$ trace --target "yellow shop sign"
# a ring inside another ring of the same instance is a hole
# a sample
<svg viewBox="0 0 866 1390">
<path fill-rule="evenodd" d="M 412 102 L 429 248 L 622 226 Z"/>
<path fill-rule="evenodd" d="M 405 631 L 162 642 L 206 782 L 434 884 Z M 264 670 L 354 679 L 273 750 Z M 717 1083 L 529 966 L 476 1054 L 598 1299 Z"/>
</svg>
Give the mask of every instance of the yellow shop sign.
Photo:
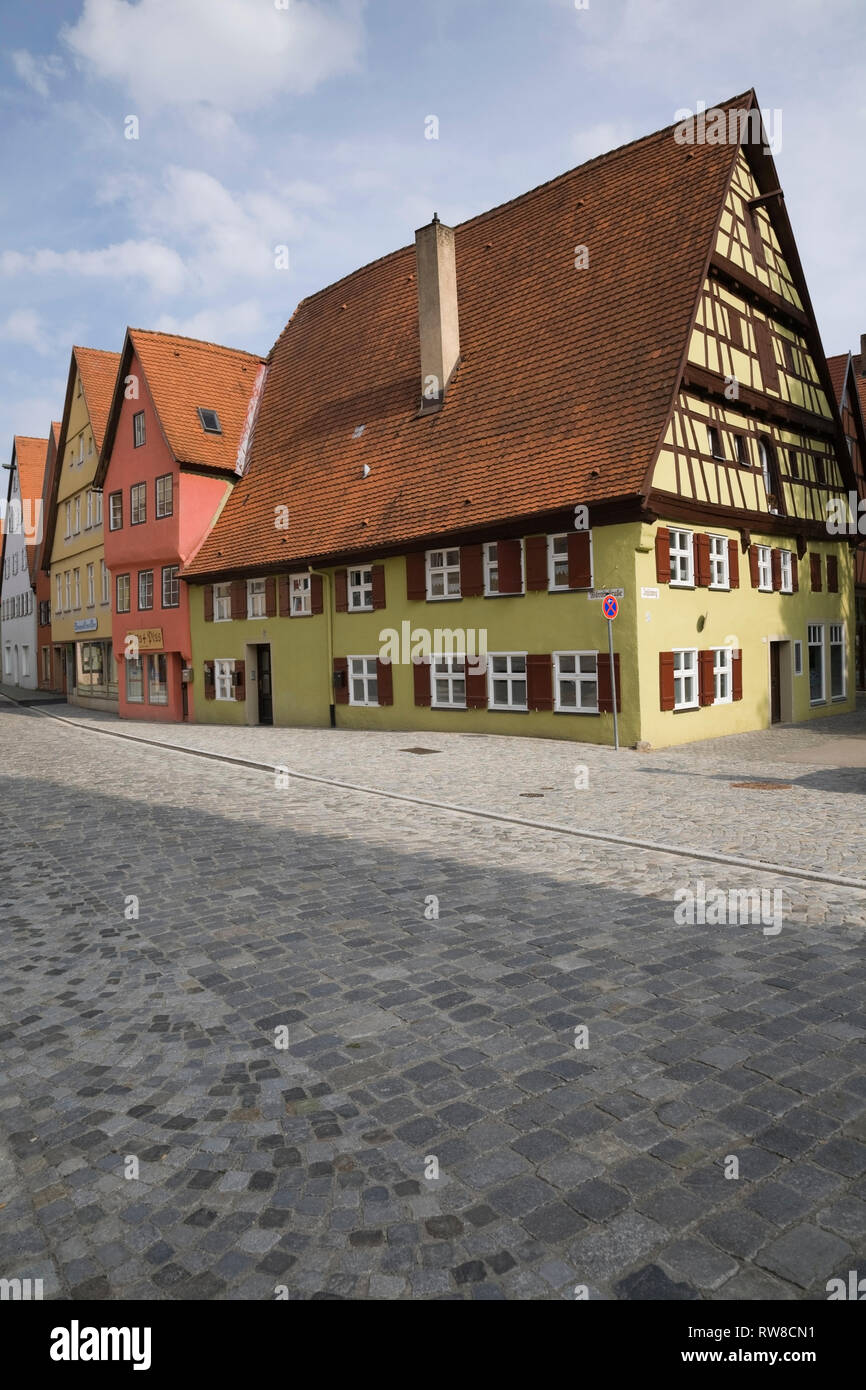
<svg viewBox="0 0 866 1390">
<path fill-rule="evenodd" d="M 136 644 L 139 651 L 158 651 L 163 649 L 163 630 L 156 628 L 128 631 L 125 637 L 125 645 Z"/>
</svg>

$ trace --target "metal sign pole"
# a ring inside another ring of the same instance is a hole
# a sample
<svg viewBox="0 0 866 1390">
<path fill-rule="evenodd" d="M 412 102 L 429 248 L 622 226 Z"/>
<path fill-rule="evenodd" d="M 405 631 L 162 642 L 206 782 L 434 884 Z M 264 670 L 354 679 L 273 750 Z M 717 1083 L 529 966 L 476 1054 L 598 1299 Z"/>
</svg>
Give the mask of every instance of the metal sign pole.
<svg viewBox="0 0 866 1390">
<path fill-rule="evenodd" d="M 617 707 L 617 694 L 616 679 L 612 633 L 613 625 L 612 620 L 607 621 L 612 701 L 613 722 L 614 730 L 614 742 L 615 750 L 619 750 Z"/>
</svg>

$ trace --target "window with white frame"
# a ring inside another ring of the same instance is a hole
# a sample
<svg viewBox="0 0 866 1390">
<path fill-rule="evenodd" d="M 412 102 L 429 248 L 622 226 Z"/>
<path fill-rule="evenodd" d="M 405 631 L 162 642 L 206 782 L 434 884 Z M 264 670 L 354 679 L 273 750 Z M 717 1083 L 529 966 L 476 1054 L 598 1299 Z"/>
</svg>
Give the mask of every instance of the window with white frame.
<svg viewBox="0 0 866 1390">
<path fill-rule="evenodd" d="M 71 501 L 67 501 L 65 505 L 65 539 L 70 539 L 72 535 L 72 506 Z"/>
<path fill-rule="evenodd" d="M 727 537 L 711 535 L 709 539 L 710 563 L 710 588 L 729 589 L 729 550 Z"/>
<path fill-rule="evenodd" d="M 64 571 L 64 611 L 70 611 L 71 607 L 71 570 Z"/>
<path fill-rule="evenodd" d="M 87 580 L 87 606 L 91 607 L 95 605 L 95 566 L 92 562 L 87 564 L 87 570 L 86 574 Z"/>
<path fill-rule="evenodd" d="M 847 687 L 845 628 L 843 624 L 830 624 L 829 631 L 830 696 L 832 700 L 841 700 L 846 697 Z"/>
<path fill-rule="evenodd" d="M 78 494 L 74 499 L 73 504 L 73 533 L 76 535 L 80 533 L 81 527 L 81 498 Z"/>
<path fill-rule="evenodd" d="M 548 535 L 548 587 L 550 591 L 569 589 L 568 538 L 567 533 Z"/>
<path fill-rule="evenodd" d="M 104 559 L 100 560 L 101 568 L 101 602 L 107 605 L 110 601 L 110 573 L 105 563 Z"/>
<path fill-rule="evenodd" d="M 94 526 L 98 526 L 102 524 L 103 518 L 103 495 L 101 491 L 96 491 L 93 493 L 94 505 Z"/>
<path fill-rule="evenodd" d="M 824 656 L 824 628 L 822 624 L 808 625 L 807 633 L 808 641 L 808 660 L 810 704 L 823 703 L 825 698 Z"/>
<path fill-rule="evenodd" d="M 123 525 L 123 496 L 122 492 L 118 491 L 109 495 L 109 529 L 112 531 L 121 529 Z"/>
<path fill-rule="evenodd" d="M 252 619 L 266 616 L 266 580 L 262 579 L 251 579 L 247 581 L 247 618 Z"/>
<path fill-rule="evenodd" d="M 488 705 L 489 709 L 510 710 L 527 710 L 527 662 L 525 654 L 488 654 Z"/>
<path fill-rule="evenodd" d="M 80 609 L 81 605 L 80 574 L 80 569 L 76 567 L 73 572 L 73 608 L 76 610 Z"/>
<path fill-rule="evenodd" d="M 427 596 L 430 600 L 456 598 L 461 596 L 460 573 L 460 555 L 459 548 L 430 550 L 426 552 L 427 580 Z"/>
<path fill-rule="evenodd" d="M 466 664 L 464 656 L 448 655 L 450 656 L 433 656 L 431 663 L 431 703 L 433 707 L 452 708 L 466 708 Z"/>
<path fill-rule="evenodd" d="M 780 555 L 781 592 L 786 593 L 790 593 L 793 591 L 792 552 L 782 549 Z"/>
<path fill-rule="evenodd" d="M 138 572 L 138 606 L 139 610 L 149 610 L 153 608 L 153 570 L 147 570 Z"/>
<path fill-rule="evenodd" d="M 116 609 L 117 613 L 126 613 L 130 612 L 131 599 L 130 586 L 130 574 L 117 574 L 115 583 Z"/>
<path fill-rule="evenodd" d="M 142 482 L 131 487 L 131 525 L 143 524 L 146 520 L 146 484 Z"/>
<path fill-rule="evenodd" d="M 373 605 L 372 584 L 372 568 L 366 567 L 364 568 L 349 568 L 348 573 L 347 599 L 349 611 L 371 610 Z"/>
<path fill-rule="evenodd" d="M 56 575 L 56 593 L 55 612 L 60 613 L 63 609 L 63 596 L 62 575 L 58 572 Z"/>
<path fill-rule="evenodd" d="M 290 576 L 290 616 L 297 616 L 310 615 L 312 611 L 311 606 L 311 576 L 307 573 L 304 574 L 295 574 Z"/>
<path fill-rule="evenodd" d="M 679 649 L 673 651 L 674 663 L 674 710 L 698 707 L 698 649 Z"/>
<path fill-rule="evenodd" d="M 86 496 L 85 529 L 90 529 L 93 524 L 93 494 L 89 489 Z"/>
<path fill-rule="evenodd" d="M 732 668 L 733 650 L 729 647 L 713 650 L 714 703 L 727 703 L 732 701 Z"/>
<path fill-rule="evenodd" d="M 220 583 L 213 586 L 213 619 L 217 622 L 229 621 L 231 617 L 231 583 Z"/>
<path fill-rule="evenodd" d="M 670 572 L 670 585 L 675 586 L 693 587 L 694 581 L 693 552 L 693 533 L 685 530 L 672 529 L 669 534 Z"/>
<path fill-rule="evenodd" d="M 349 656 L 348 660 L 349 700 L 351 705 L 370 706 L 378 705 L 377 657 L 373 656 Z"/>
<path fill-rule="evenodd" d="M 803 674 L 803 645 L 801 640 L 795 640 L 793 644 L 794 658 L 794 676 L 800 676 Z"/>
<path fill-rule="evenodd" d="M 179 569 L 177 565 L 162 567 L 162 607 L 166 609 L 179 607 L 179 596 L 180 592 Z"/>
<path fill-rule="evenodd" d="M 235 661 L 218 659 L 214 663 L 215 698 L 218 700 L 227 701 L 234 699 L 233 679 L 235 668 Z"/>
<path fill-rule="evenodd" d="M 770 547 L 758 545 L 757 550 L 758 574 L 758 589 L 764 591 L 772 590 L 772 552 Z"/>
<path fill-rule="evenodd" d="M 172 473 L 155 478 L 155 515 L 159 519 L 173 515 L 173 480 Z"/>
<path fill-rule="evenodd" d="M 582 651 L 577 652 L 557 652 L 553 653 L 554 667 L 554 680 L 555 710 L 561 712 L 598 713 L 597 651 Z"/>
</svg>

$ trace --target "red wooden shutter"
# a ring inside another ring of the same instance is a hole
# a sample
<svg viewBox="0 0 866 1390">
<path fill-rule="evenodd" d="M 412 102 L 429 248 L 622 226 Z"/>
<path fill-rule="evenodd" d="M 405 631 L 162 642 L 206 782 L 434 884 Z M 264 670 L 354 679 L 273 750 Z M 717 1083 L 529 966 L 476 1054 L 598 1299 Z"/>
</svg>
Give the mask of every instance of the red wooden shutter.
<svg viewBox="0 0 866 1390">
<path fill-rule="evenodd" d="M 738 542 L 733 539 L 728 540 L 728 552 L 729 584 L 731 589 L 739 588 L 739 553 Z"/>
<path fill-rule="evenodd" d="M 247 596 L 246 581 L 242 580 L 231 581 L 231 616 L 233 620 L 245 619 L 247 615 Z"/>
<path fill-rule="evenodd" d="M 422 659 L 413 661 L 413 672 L 414 702 L 416 706 L 431 706 L 431 668 L 429 660 Z"/>
<path fill-rule="evenodd" d="M 774 591 L 780 591 L 782 586 L 782 575 L 781 554 L 780 550 L 773 548 L 771 552 L 771 561 L 772 587 Z"/>
<path fill-rule="evenodd" d="M 606 653 L 597 653 L 598 707 L 600 713 L 612 713 L 613 707 L 613 701 L 610 664 L 610 656 Z M 621 687 L 619 653 L 614 653 L 614 674 L 616 686 L 616 705 L 617 713 L 621 713 Z"/>
<path fill-rule="evenodd" d="M 715 696 L 714 689 L 714 652 L 710 650 L 702 650 L 698 652 L 699 662 L 699 705 L 706 706 L 713 704 Z"/>
<path fill-rule="evenodd" d="M 710 557 L 710 537 L 704 533 L 697 533 L 696 538 L 696 585 L 703 587 L 709 586 L 711 578 Z"/>
<path fill-rule="evenodd" d="M 405 558 L 406 573 L 407 600 L 426 600 L 426 557 L 424 551 L 408 553 Z"/>
<path fill-rule="evenodd" d="M 290 587 L 288 575 L 280 575 L 278 582 L 278 597 L 279 615 L 285 617 L 290 615 Z"/>
<path fill-rule="evenodd" d="M 205 621 L 213 621 L 214 617 L 214 604 L 213 585 L 208 584 L 204 586 L 204 617 Z"/>
<path fill-rule="evenodd" d="M 656 533 L 655 542 L 656 568 L 657 583 L 669 583 L 671 575 L 670 554 L 670 533 L 668 528 L 659 527 Z"/>
<path fill-rule="evenodd" d="M 390 662 L 384 662 L 377 659 L 376 667 L 377 675 L 377 697 L 379 706 L 393 705 L 393 685 L 392 666 Z"/>
<path fill-rule="evenodd" d="M 742 650 L 736 650 L 732 656 L 732 699 L 735 701 L 742 700 L 743 696 L 742 671 Z"/>
<path fill-rule="evenodd" d="M 386 608 L 385 585 L 385 573 L 383 564 L 372 565 L 371 571 L 372 587 L 372 606 L 375 611 Z"/>
<path fill-rule="evenodd" d="M 315 615 L 323 613 L 323 580 L 321 574 L 311 574 L 310 579 L 311 613 Z"/>
<path fill-rule="evenodd" d="M 334 657 L 333 662 L 334 684 L 334 702 L 338 704 L 349 704 L 349 688 L 348 657 Z"/>
<path fill-rule="evenodd" d="M 674 656 L 672 652 L 661 652 L 659 656 L 660 674 L 660 709 L 665 710 L 673 710 L 675 703 L 674 680 Z"/>
<path fill-rule="evenodd" d="M 552 660 L 549 654 L 527 655 L 527 707 L 532 710 L 553 710 L 553 685 Z"/>
<path fill-rule="evenodd" d="M 246 696 L 245 669 L 245 661 L 235 661 L 234 676 L 235 700 L 240 701 L 245 700 Z"/>
<path fill-rule="evenodd" d="M 339 569 L 334 572 L 335 602 L 335 612 L 348 612 L 348 574 L 347 569 Z"/>
<path fill-rule="evenodd" d="M 799 580 L 798 571 L 799 565 L 797 555 L 791 551 L 791 570 L 792 592 L 799 592 Z"/>
<path fill-rule="evenodd" d="M 546 536 L 531 536 L 526 538 L 525 544 L 526 562 L 526 586 L 528 591 L 539 591 L 548 589 L 548 549 Z"/>
<path fill-rule="evenodd" d="M 460 547 L 460 592 L 462 597 L 482 596 L 484 590 L 483 577 L 482 548 L 480 544 L 472 544 Z"/>
<path fill-rule="evenodd" d="M 265 613 L 267 617 L 276 616 L 277 607 L 276 578 L 272 576 L 266 579 L 265 584 Z"/>
<path fill-rule="evenodd" d="M 836 555 L 827 555 L 827 590 L 831 593 L 838 593 L 838 561 Z"/>
<path fill-rule="evenodd" d="M 813 592 L 820 592 L 822 589 L 822 576 L 821 557 L 820 553 L 810 551 L 811 588 Z"/>
<path fill-rule="evenodd" d="M 765 321 L 756 320 L 754 326 L 763 387 L 764 391 L 771 389 L 779 391 L 778 370 L 774 353 L 771 331 L 768 325 Z"/>
<path fill-rule="evenodd" d="M 204 663 L 204 698 L 210 700 L 215 699 L 215 669 L 214 662 L 209 661 Z"/>
<path fill-rule="evenodd" d="M 467 660 L 466 667 L 466 709 L 482 709 L 487 707 L 487 675 L 486 670 L 479 670 L 476 664 Z"/>
<path fill-rule="evenodd" d="M 589 531 L 574 531 L 569 533 L 567 542 L 569 587 L 576 589 L 589 589 L 592 585 L 591 558 L 591 544 Z"/>
<path fill-rule="evenodd" d="M 759 576 L 758 551 L 756 545 L 750 545 L 749 550 L 750 575 L 752 588 L 757 589 L 759 585 Z"/>
<path fill-rule="evenodd" d="M 497 543 L 498 582 L 500 594 L 520 594 L 522 590 L 521 540 L 517 539 L 508 539 Z"/>
</svg>

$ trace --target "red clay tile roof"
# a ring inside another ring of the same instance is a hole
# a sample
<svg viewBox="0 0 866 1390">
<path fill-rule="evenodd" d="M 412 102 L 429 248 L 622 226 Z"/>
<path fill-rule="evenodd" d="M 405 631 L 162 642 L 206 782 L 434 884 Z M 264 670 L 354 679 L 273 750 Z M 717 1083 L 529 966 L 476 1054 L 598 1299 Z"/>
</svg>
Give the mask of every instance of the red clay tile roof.
<svg viewBox="0 0 866 1390">
<path fill-rule="evenodd" d="M 358 553 L 640 492 L 667 418 L 689 329 L 737 150 L 736 145 L 677 144 L 670 127 L 590 162 L 455 228 L 461 363 L 442 410 L 419 419 L 420 369 L 414 246 L 403 247 L 301 302 L 272 351 L 248 465 L 214 528 L 184 573 L 195 576 Z M 289 532 L 274 528 L 275 506 L 288 506 Z M 575 248 L 588 246 L 589 269 L 575 269 Z M 747 93 L 724 106 L 748 106 L 755 98 Z"/>
<path fill-rule="evenodd" d="M 848 352 L 832 357 L 827 357 L 827 363 L 837 404 L 841 405 L 849 356 Z"/>
<path fill-rule="evenodd" d="M 120 353 L 75 346 L 73 352 L 80 375 L 86 405 L 97 451 L 101 448 L 115 384 L 120 358 Z"/>
<path fill-rule="evenodd" d="M 36 499 L 42 499 L 48 440 L 16 435 L 14 439 L 15 454 L 21 498 L 32 503 Z M 35 568 L 39 546 L 35 543 L 26 545 L 31 581 L 34 581 Z"/>
<path fill-rule="evenodd" d="M 249 401 L 263 359 L 255 355 L 210 343 L 173 335 L 130 329 L 129 336 L 139 359 L 168 443 L 178 462 L 217 468 L 233 474 Z M 222 434 L 205 433 L 198 415 L 198 407 L 215 410 L 219 417 Z"/>
</svg>

